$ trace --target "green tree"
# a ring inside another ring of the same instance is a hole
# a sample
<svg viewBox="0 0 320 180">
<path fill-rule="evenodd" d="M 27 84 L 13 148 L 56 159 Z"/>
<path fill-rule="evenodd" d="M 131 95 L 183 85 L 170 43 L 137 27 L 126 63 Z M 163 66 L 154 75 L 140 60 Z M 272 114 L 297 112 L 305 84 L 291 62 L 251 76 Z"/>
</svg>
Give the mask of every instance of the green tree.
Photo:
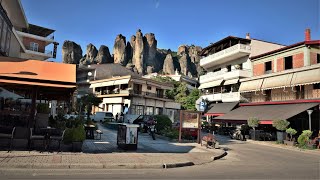
<svg viewBox="0 0 320 180">
<path fill-rule="evenodd" d="M 282 131 L 286 130 L 290 123 L 291 122 L 289 122 L 286 120 L 278 119 L 280 120 L 273 120 L 273 124 L 272 122 L 273 128 L 274 126 L 277 130 Z"/>
<path fill-rule="evenodd" d="M 198 89 L 194 89 L 190 92 L 191 91 L 187 88 L 187 84 L 184 82 L 182 82 L 176 81 L 169 77 L 156 76 L 151 79 L 161 82 L 164 82 L 173 84 L 174 87 L 171 89 L 166 91 L 165 93 L 168 98 L 173 99 L 181 104 L 182 108 L 182 109 L 191 110 L 196 110 L 195 105 L 196 100 L 200 97 L 200 92 Z"/>
<path fill-rule="evenodd" d="M 290 134 L 290 141 L 292 141 L 292 136 L 296 134 L 298 132 L 296 130 L 292 128 L 288 128 L 286 131 L 286 133 Z"/>
<path fill-rule="evenodd" d="M 255 139 L 255 128 L 258 127 L 259 123 L 260 125 L 260 120 L 259 119 L 255 117 L 252 117 L 247 120 L 248 126 L 252 127 L 254 131 L 254 141 Z"/>
<path fill-rule="evenodd" d="M 92 110 L 92 106 L 98 106 L 102 101 L 102 100 L 92 93 L 90 93 L 86 95 L 81 97 L 80 102 L 81 100 L 82 106 L 83 107 L 85 107 L 87 114 L 87 119 L 90 119 L 90 114 Z"/>
</svg>

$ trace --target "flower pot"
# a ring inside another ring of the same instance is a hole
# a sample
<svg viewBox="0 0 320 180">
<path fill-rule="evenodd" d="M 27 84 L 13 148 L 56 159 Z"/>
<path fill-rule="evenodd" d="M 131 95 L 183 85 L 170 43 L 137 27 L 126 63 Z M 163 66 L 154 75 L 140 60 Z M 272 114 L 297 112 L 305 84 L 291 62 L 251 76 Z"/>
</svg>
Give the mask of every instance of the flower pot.
<svg viewBox="0 0 320 180">
<path fill-rule="evenodd" d="M 83 142 L 72 142 L 72 151 L 75 152 L 81 152 L 82 150 L 82 148 Z"/>
<path fill-rule="evenodd" d="M 281 142 L 282 144 L 285 136 L 285 133 L 281 131 L 277 131 L 277 141 Z"/>
<path fill-rule="evenodd" d="M 284 144 L 290 146 L 295 146 L 296 143 L 294 141 L 284 140 L 283 139 Z"/>
</svg>

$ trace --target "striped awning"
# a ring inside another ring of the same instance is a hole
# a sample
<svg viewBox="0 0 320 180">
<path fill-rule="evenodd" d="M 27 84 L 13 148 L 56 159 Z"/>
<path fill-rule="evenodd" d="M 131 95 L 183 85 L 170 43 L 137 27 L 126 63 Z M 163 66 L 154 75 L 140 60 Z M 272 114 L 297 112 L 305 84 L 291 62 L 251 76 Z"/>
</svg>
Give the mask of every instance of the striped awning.
<svg viewBox="0 0 320 180">
<path fill-rule="evenodd" d="M 311 84 L 320 83 L 320 69 L 318 68 L 316 69 L 305 71 L 298 72 L 293 74 L 292 80 L 291 82 L 291 86 L 295 86 Z"/>
<path fill-rule="evenodd" d="M 255 79 L 257 80 L 249 81 L 241 82 L 241 84 L 239 88 L 239 90 L 242 94 L 244 92 L 248 92 L 259 91 L 261 88 L 261 86 L 263 82 L 263 79 Z"/>
<path fill-rule="evenodd" d="M 202 89 L 218 86 L 220 86 L 223 80 L 223 79 L 219 80 L 218 80 L 206 83 L 202 83 L 199 87 L 198 89 Z"/>
<path fill-rule="evenodd" d="M 239 81 L 239 79 L 230 79 L 232 80 L 227 80 L 223 83 L 224 85 L 237 84 Z"/>
<path fill-rule="evenodd" d="M 277 88 L 290 87 L 290 85 L 292 78 L 293 74 L 291 72 L 290 74 L 286 74 L 278 76 L 276 76 L 265 78 L 261 87 L 262 90 L 275 89 Z"/>
</svg>

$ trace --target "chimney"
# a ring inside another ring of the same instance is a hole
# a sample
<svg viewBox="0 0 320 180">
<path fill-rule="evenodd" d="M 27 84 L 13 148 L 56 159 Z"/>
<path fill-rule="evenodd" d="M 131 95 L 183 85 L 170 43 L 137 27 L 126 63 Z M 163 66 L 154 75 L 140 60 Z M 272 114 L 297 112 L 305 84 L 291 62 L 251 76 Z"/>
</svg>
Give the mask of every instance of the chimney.
<svg viewBox="0 0 320 180">
<path fill-rule="evenodd" d="M 305 41 L 310 41 L 311 39 L 311 32 L 309 28 L 308 27 L 305 31 Z"/>
<path fill-rule="evenodd" d="M 246 33 L 246 37 L 244 38 L 249 39 L 250 39 L 250 33 Z"/>
</svg>

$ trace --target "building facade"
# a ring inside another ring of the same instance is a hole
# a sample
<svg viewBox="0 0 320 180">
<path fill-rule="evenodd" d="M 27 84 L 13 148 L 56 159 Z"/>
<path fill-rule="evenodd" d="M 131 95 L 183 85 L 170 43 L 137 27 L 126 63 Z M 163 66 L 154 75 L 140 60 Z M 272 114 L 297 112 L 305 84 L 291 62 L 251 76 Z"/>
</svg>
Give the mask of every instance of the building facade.
<svg viewBox="0 0 320 180">
<path fill-rule="evenodd" d="M 0 55 L 3 56 L 13 57 L 25 59 L 30 59 L 45 60 L 56 57 L 56 52 L 58 43 L 54 39 L 53 33 L 55 30 L 31 24 L 29 24 L 26 17 L 22 6 L 20 0 L 2 0 L 0 6 Z"/>
<path fill-rule="evenodd" d="M 111 112 L 115 115 L 120 113 L 136 115 L 167 115 L 172 121 L 177 120 L 178 112 L 181 108 L 180 103 L 176 103 L 173 99 L 169 99 L 165 94 L 165 91 L 173 88 L 173 84 L 163 83 L 151 79 L 145 78 L 127 69 L 119 64 L 96 64 L 89 67 L 82 67 L 77 69 L 77 80 L 78 92 L 83 94 L 92 92 L 102 99 L 102 103 L 94 109 L 95 112 L 102 111 Z"/>
<path fill-rule="evenodd" d="M 222 112 L 218 112 L 206 108 L 211 104 L 222 103 L 229 103 L 240 102 L 244 100 L 239 91 L 240 83 L 241 85 L 240 79 L 251 77 L 253 73 L 252 70 L 252 64 L 250 60 L 250 57 L 266 52 L 280 48 L 285 46 L 277 44 L 250 38 L 249 34 L 244 38 L 229 36 L 204 48 L 200 54 L 203 57 L 200 61 L 200 66 L 204 68 L 207 72 L 199 77 L 200 89 L 202 91 L 202 95 L 196 102 L 197 109 L 201 111 L 209 111 L 212 113 L 206 114 L 212 116 L 218 116 L 226 112 L 232 109 Z M 226 107 L 234 108 L 233 104 Z M 220 105 L 214 105 L 218 109 L 225 109 L 217 107 Z M 201 107 L 206 103 L 207 107 Z"/>
<path fill-rule="evenodd" d="M 286 119 L 291 123 L 290 126 L 296 129 L 300 132 L 311 127 L 314 133 L 319 132 L 320 111 L 319 113 L 320 95 L 320 40 L 311 40 L 310 31 L 308 28 L 305 33 L 305 41 L 252 57 L 251 58 L 253 69 L 253 77 L 241 79 L 241 84 L 239 90 L 246 103 L 240 104 L 241 107 L 217 119 L 226 121 L 231 120 L 236 120 L 245 122 L 249 117 L 256 117 L 261 120 L 261 124 L 272 124 L 272 120 L 279 119 Z M 310 118 L 307 109 L 311 113 Z M 309 117 L 311 121 L 311 125 L 309 122 Z"/>
</svg>

